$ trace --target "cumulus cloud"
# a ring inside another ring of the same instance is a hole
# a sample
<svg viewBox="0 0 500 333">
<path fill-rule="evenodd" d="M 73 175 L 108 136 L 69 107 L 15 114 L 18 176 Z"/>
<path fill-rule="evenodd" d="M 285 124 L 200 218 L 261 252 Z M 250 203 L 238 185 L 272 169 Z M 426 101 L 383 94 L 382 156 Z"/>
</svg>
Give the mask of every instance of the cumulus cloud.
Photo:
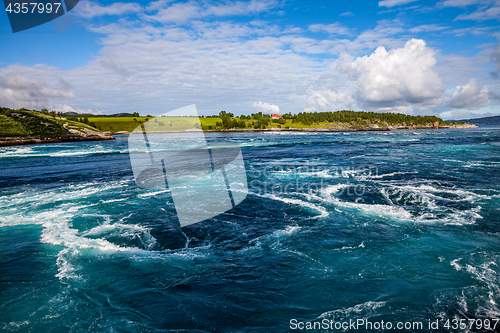
<svg viewBox="0 0 500 333">
<path fill-rule="evenodd" d="M 381 7 L 389 7 L 389 8 L 397 6 L 406 4 L 417 1 L 418 0 L 382 0 L 384 1 L 379 1 L 378 6 Z"/>
<path fill-rule="evenodd" d="M 371 55 L 357 58 L 350 63 L 345 63 L 341 66 L 349 72 L 351 78 L 355 84 L 355 93 L 358 100 L 363 105 L 375 108 L 380 108 L 407 105 L 414 105 L 418 107 L 429 107 L 441 104 L 441 100 L 444 90 L 441 80 L 433 68 L 436 63 L 435 51 L 428 47 L 423 40 L 411 39 L 402 48 L 398 48 L 388 51 L 383 47 L 379 47 Z"/>
<path fill-rule="evenodd" d="M 475 79 L 470 79 L 466 85 L 460 86 L 456 86 L 457 90 L 454 92 L 449 101 L 449 105 L 454 108 L 465 109 L 478 109 L 482 107 L 488 106 L 490 103 L 489 92 L 487 87 L 480 88 Z"/>
<path fill-rule="evenodd" d="M 56 109 L 60 110 L 64 105 L 54 102 L 73 99 L 75 95 L 73 91 L 69 89 L 69 84 L 60 77 L 50 77 L 51 68 L 45 67 L 31 68 L 19 65 L 11 65 L 0 70 L 0 105 L 15 108 L 42 109 L 40 108 Z M 47 74 L 51 83 L 46 82 L 44 78 Z"/>
<path fill-rule="evenodd" d="M 445 90 L 441 80 L 434 67 L 436 63 L 435 51 L 427 46 L 423 40 L 411 39 L 405 43 L 403 47 L 387 50 L 383 47 L 378 47 L 372 54 L 361 57 L 355 57 L 344 54 L 332 64 L 329 73 L 321 75 L 316 82 L 311 83 L 307 94 L 297 96 L 296 99 L 302 102 L 306 111 L 323 110 L 356 109 L 366 109 L 384 112 L 394 112 L 413 113 L 414 109 L 423 109 L 443 105 L 445 101 L 444 94 Z"/>
<path fill-rule="evenodd" d="M 126 13 L 137 12 L 143 11 L 143 8 L 139 4 L 135 3 L 114 3 L 107 6 L 103 6 L 97 3 L 89 1 L 80 1 L 79 4 L 71 13 L 78 16 L 85 18 L 91 18 L 99 16 L 114 15 L 122 15 Z"/>
<path fill-rule="evenodd" d="M 253 103 L 253 107 L 257 112 L 261 112 L 269 114 L 279 113 L 280 111 L 279 107 L 277 105 L 266 103 L 262 103 L 264 102 L 261 101 Z"/>
</svg>

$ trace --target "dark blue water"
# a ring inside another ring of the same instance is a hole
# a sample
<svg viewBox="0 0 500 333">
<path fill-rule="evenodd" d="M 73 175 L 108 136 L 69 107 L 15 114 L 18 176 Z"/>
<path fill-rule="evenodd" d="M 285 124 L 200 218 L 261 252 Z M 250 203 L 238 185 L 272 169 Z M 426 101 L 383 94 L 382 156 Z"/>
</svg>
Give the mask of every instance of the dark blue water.
<svg viewBox="0 0 500 333">
<path fill-rule="evenodd" d="M 340 322 L 361 319 L 373 322 L 422 322 L 423 329 L 399 330 L 409 332 L 487 331 L 483 328 L 456 330 L 444 327 L 447 320 L 473 319 L 480 320 L 500 318 L 500 204 L 500 128 L 482 128 L 462 130 L 429 130 L 356 133 L 231 133 L 207 134 L 210 141 L 230 141 L 241 146 L 248 174 L 249 194 L 242 203 L 218 217 L 180 229 L 170 192 L 139 189 L 133 179 L 125 135 L 114 141 L 52 144 L 0 148 L 0 332 L 293 332 L 289 321 L 306 322 Z M 428 329 L 428 321 L 439 320 L 439 329 Z"/>
</svg>

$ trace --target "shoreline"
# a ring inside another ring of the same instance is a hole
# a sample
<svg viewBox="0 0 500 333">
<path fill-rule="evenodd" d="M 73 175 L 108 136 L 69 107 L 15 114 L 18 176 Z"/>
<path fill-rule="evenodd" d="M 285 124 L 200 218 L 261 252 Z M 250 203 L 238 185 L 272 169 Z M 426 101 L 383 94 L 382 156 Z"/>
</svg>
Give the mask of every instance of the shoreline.
<svg viewBox="0 0 500 333">
<path fill-rule="evenodd" d="M 411 127 L 389 127 L 367 128 L 289 128 L 245 129 L 231 129 L 184 131 L 148 132 L 154 134 L 179 133 L 201 132 L 216 133 L 228 133 L 235 132 L 239 133 L 264 132 L 318 132 L 322 133 L 335 132 L 385 132 L 395 130 L 408 130 L 431 129 L 453 129 L 476 128 L 479 126 L 473 125 L 458 125 L 454 126 L 426 127 L 425 126 Z M 78 136 L 66 136 L 48 137 L 38 136 L 16 137 L 0 137 L 0 147 L 37 144 L 72 142 L 89 141 L 100 141 L 115 140 L 114 135 L 144 134 L 135 132 L 120 131 L 118 132 L 105 132 L 100 135 Z"/>
<path fill-rule="evenodd" d="M 428 126 L 406 127 L 407 126 L 393 127 L 363 128 L 287 128 L 289 129 L 283 128 L 249 129 L 229 129 L 207 130 L 197 130 L 175 131 L 151 131 L 147 133 L 154 134 L 181 133 L 203 132 L 214 133 L 237 132 L 374 132 L 398 130 L 408 130 L 431 129 L 453 129 L 476 128 L 479 126 L 473 125 L 457 125 L 455 126 L 442 126 L 438 127 Z M 142 132 L 136 132 L 120 131 L 118 132 L 111 132 L 112 135 L 120 135 L 143 134 Z"/>
<path fill-rule="evenodd" d="M 16 146 L 21 145 L 41 144 L 52 143 L 74 142 L 87 141 L 98 141 L 115 140 L 114 136 L 105 134 L 107 135 L 94 135 L 85 137 L 81 136 L 68 136 L 48 137 L 38 136 L 16 137 L 0 137 L 0 147 Z"/>
</svg>

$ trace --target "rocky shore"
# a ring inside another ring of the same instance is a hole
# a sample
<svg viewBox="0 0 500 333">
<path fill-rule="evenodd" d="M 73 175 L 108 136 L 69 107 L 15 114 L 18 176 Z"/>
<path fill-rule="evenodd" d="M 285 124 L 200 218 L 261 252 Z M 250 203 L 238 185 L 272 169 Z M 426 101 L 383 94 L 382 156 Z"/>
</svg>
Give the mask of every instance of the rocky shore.
<svg viewBox="0 0 500 333">
<path fill-rule="evenodd" d="M 54 143 L 69 142 L 90 141 L 113 140 L 116 138 L 112 135 L 127 135 L 132 133 L 123 131 L 111 133 L 106 133 L 94 131 L 87 128 L 79 129 L 78 130 L 64 126 L 72 134 L 68 135 L 44 136 L 39 135 L 18 137 L 0 137 L 0 147 L 9 146 L 35 144 Z M 381 127 L 359 128 L 278 128 L 256 129 L 239 129 L 207 130 L 203 132 L 292 132 L 361 132 L 384 131 L 412 129 L 433 129 L 434 127 L 426 126 L 409 127 L 403 126 L 397 127 Z M 476 125 L 468 124 L 460 125 L 441 126 L 438 128 L 476 128 Z M 179 133 L 179 131 L 170 131 L 168 132 L 149 132 L 152 133 Z"/>
<path fill-rule="evenodd" d="M 432 126 L 418 126 L 414 127 L 408 126 L 375 127 L 368 127 L 362 128 L 352 127 L 306 128 L 277 128 L 255 129 L 251 128 L 239 129 L 227 129 L 205 130 L 202 132 L 373 132 L 380 131 L 403 130 L 433 129 L 468 128 L 477 128 L 477 125 L 467 124 L 462 125 L 454 125 L 434 127 Z M 142 134 L 142 132 L 133 132 L 122 131 L 110 133 L 116 135 Z M 148 131 L 149 134 L 158 133 L 182 133 L 188 131 Z M 202 131 L 198 129 L 192 129 L 192 131 Z"/>
<path fill-rule="evenodd" d="M 19 145 L 39 144 L 50 143 L 72 142 L 87 141 L 115 140 L 115 138 L 111 135 L 103 133 L 95 132 L 100 134 L 98 135 L 87 135 L 85 136 L 73 134 L 74 135 L 48 136 L 34 136 L 12 137 L 6 137 L 0 138 L 0 147 Z"/>
</svg>

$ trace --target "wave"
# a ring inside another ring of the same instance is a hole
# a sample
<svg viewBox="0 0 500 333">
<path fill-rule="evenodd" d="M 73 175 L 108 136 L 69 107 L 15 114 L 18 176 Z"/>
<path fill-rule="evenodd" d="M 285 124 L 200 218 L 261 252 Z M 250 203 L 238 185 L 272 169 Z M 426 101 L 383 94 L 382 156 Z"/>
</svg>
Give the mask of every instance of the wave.
<svg viewBox="0 0 500 333">
<path fill-rule="evenodd" d="M 351 250 L 359 248 L 365 248 L 365 245 L 363 240 L 359 245 L 355 246 L 343 246 L 343 247 L 339 249 L 334 249 L 338 251 L 347 250 Z"/>
<path fill-rule="evenodd" d="M 482 252 L 474 252 L 467 258 L 461 257 L 450 261 L 450 265 L 458 272 L 468 275 L 479 283 L 474 286 L 464 287 L 459 294 L 455 296 L 457 298 L 457 302 L 465 313 L 474 313 L 475 318 L 498 318 L 500 315 L 500 267 L 498 263 L 499 257 L 497 254 Z M 476 289 L 484 289 L 480 292 Z M 442 301 L 438 299 L 438 305 Z"/>
<path fill-rule="evenodd" d="M 385 301 L 377 302 L 370 301 L 363 303 L 350 307 L 324 312 L 317 318 L 321 320 L 325 318 L 330 319 L 338 319 L 343 318 L 343 319 L 356 315 L 360 314 L 367 315 L 373 314 L 376 310 L 385 306 L 386 302 Z"/>
<path fill-rule="evenodd" d="M 0 159 L 9 158 L 21 158 L 44 157 L 49 157 L 53 158 L 58 157 L 80 157 L 91 155 L 114 154 L 128 153 L 128 149 L 122 149 L 106 148 L 101 146 L 77 147 L 71 147 L 71 149 L 61 150 L 56 152 L 52 151 L 58 146 L 50 145 L 37 145 L 33 147 L 6 147 L 0 148 Z M 67 144 L 71 146 L 71 143 Z M 68 148 L 65 145 L 64 148 Z"/>
<path fill-rule="evenodd" d="M 273 194 L 257 194 L 253 192 L 249 192 L 249 194 L 252 194 L 261 197 L 279 201 L 289 204 L 301 206 L 317 212 L 320 214 L 313 217 L 314 218 L 323 218 L 329 216 L 328 212 L 325 208 L 306 201 L 301 200 L 293 198 L 290 198 L 280 197 Z"/>
<path fill-rule="evenodd" d="M 330 204 L 338 208 L 357 211 L 372 217 L 387 218 L 394 221 L 420 223 L 441 223 L 449 225 L 460 225 L 473 224 L 478 219 L 483 218 L 479 213 L 482 208 L 480 205 L 466 209 L 449 206 L 445 206 L 435 199 L 445 199 L 436 195 L 435 192 L 442 191 L 446 193 L 458 195 L 458 198 L 452 202 L 466 201 L 474 203 L 478 199 L 489 199 L 489 197 L 460 189 L 438 189 L 428 185 L 423 185 L 418 187 L 412 186 L 395 186 L 376 188 L 376 191 L 385 199 L 388 204 L 373 203 L 365 202 L 358 197 L 355 201 L 349 201 L 343 200 L 338 196 L 344 193 L 344 190 L 357 185 L 358 184 L 336 184 L 323 188 L 317 195 L 313 194 L 304 194 L 312 201 L 319 201 L 325 204 Z"/>
<path fill-rule="evenodd" d="M 101 212 L 101 205 L 127 200 L 126 198 L 110 199 L 118 193 L 134 198 L 137 188 L 133 186 L 128 186 L 132 180 L 121 180 L 103 183 L 89 183 L 74 185 L 69 185 L 52 189 L 33 191 L 24 191 L 10 195 L 0 195 L 0 227 L 24 225 L 42 225 L 41 243 L 64 247 L 57 255 L 56 264 L 58 268 L 57 277 L 62 280 L 85 280 L 85 274 L 77 263 L 81 260 L 86 261 L 85 256 L 121 255 L 134 260 L 170 260 L 174 259 L 191 260 L 207 254 L 207 247 L 196 247 L 177 250 L 153 250 L 157 245 L 157 241 L 151 233 L 151 227 L 143 224 L 133 213 L 119 212 L 111 216 Z M 89 225 L 82 231 L 73 225 L 83 217 L 87 219 Z"/>
</svg>

